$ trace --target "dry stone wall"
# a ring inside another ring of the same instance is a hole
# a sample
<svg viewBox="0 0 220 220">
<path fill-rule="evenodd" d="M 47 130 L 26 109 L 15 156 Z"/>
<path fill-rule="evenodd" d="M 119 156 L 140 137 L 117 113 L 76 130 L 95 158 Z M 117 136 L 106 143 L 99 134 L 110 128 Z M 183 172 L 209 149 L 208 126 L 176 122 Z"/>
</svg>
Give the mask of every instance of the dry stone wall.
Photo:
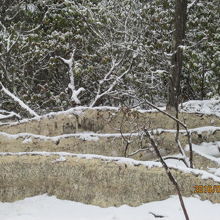
<svg viewBox="0 0 220 220">
<path fill-rule="evenodd" d="M 12 201 L 39 194 L 48 193 L 62 199 L 68 199 L 104 207 L 111 206 L 118 206 L 124 204 L 135 206 L 151 201 L 165 199 L 176 193 L 163 168 L 157 167 L 150 168 L 142 165 L 130 165 L 126 163 L 118 163 L 113 160 L 88 159 L 66 156 L 64 161 L 56 160 L 58 156 L 52 155 L 48 156 L 38 155 L 6 155 L 0 154 L 0 201 Z M 150 129 L 162 129 L 154 132 L 155 137 L 162 155 L 173 154 L 177 152 L 175 140 L 175 122 L 158 112 L 142 113 L 137 111 L 98 109 L 85 109 L 80 112 L 75 110 L 64 113 L 52 114 L 35 119 L 8 124 L 0 125 L 0 152 L 67 152 L 77 154 L 93 154 L 114 157 L 128 157 L 132 153 L 143 147 L 149 148 L 145 152 L 141 152 L 130 157 L 137 160 L 148 160 L 157 159 L 146 139 L 136 133 L 146 126 Z M 192 142 L 196 144 L 203 142 L 220 141 L 220 121 L 219 117 L 194 114 L 180 113 L 180 119 L 186 123 L 192 132 Z M 195 185 L 219 185 L 219 182 L 212 179 L 202 179 L 200 175 L 192 174 L 173 169 L 172 171 L 180 186 L 184 196 L 192 196 Z M 219 163 L 215 162 L 195 153 L 195 167 L 203 169 L 210 167 L 219 167 Z M 214 202 L 220 202 L 219 194 L 201 194 L 201 199 L 208 199 Z M 180 140 L 183 146 L 187 145 L 187 138 L 184 132 L 180 132 Z M 213 127 L 201 130 L 196 128 L 205 126 Z"/>
<path fill-rule="evenodd" d="M 175 189 L 169 180 L 163 168 L 155 167 L 149 168 L 142 165 L 138 166 L 131 165 L 124 163 L 118 163 L 111 161 L 96 159 L 85 159 L 74 157 L 66 157 L 66 161 L 60 162 L 55 162 L 57 156 L 10 156 L 0 157 L 0 200 L 6 202 L 12 201 L 35 195 L 46 193 L 50 195 L 55 195 L 61 199 L 66 199 L 96 205 L 103 207 L 118 206 L 125 204 L 133 206 L 137 206 L 147 202 L 158 200 L 163 200 L 176 193 Z M 179 184 L 182 192 L 184 196 L 189 196 L 193 194 L 195 189 L 194 185 L 214 185 L 218 183 L 210 179 L 205 180 L 195 175 L 175 170 L 171 170 Z M 202 200 L 208 199 L 213 202 L 220 202 L 220 194 L 215 193 L 209 194 L 200 194 Z"/>
<path fill-rule="evenodd" d="M 81 132 L 90 131 L 98 133 L 119 133 L 121 129 L 121 131 L 125 133 L 133 132 L 137 132 L 145 126 L 151 129 L 161 128 L 164 129 L 176 129 L 176 123 L 161 113 L 157 112 L 151 112 L 143 113 L 136 111 L 129 111 L 127 112 L 122 110 L 118 111 L 114 110 L 96 110 L 88 109 L 78 113 L 74 113 L 74 111 L 71 113 L 50 114 L 50 115 L 28 121 L 14 123 L 13 125 L 4 125 L 0 126 L 0 130 L 11 134 L 24 133 L 29 133 L 42 135 L 49 136 L 56 136 L 64 134 L 77 133 Z M 190 128 L 194 128 L 206 126 L 220 126 L 220 118 L 216 116 L 211 116 L 196 114 L 180 113 L 180 119 Z"/>
<path fill-rule="evenodd" d="M 131 142 L 130 143 L 126 151 L 127 142 L 122 138 L 120 134 L 115 135 L 110 135 L 94 134 L 83 136 L 83 134 L 74 134 L 71 136 L 62 136 L 54 138 L 54 137 L 39 136 L 27 134 L 17 135 L 0 134 L 0 152 L 22 152 L 37 151 L 60 152 L 68 152 L 82 154 L 96 154 L 108 156 L 116 156 L 123 157 L 125 156 L 139 160 L 149 160 L 157 158 L 154 152 L 151 148 L 148 140 L 143 139 L 139 136 L 134 136 L 130 137 L 130 135 L 123 137 Z M 179 152 L 176 146 L 175 137 L 175 133 L 165 132 L 164 133 L 155 135 L 160 151 L 162 155 L 173 154 Z M 215 132 L 215 134 L 209 133 L 205 131 L 198 134 L 196 132 L 192 133 L 192 142 L 196 144 L 204 142 L 211 142 L 216 140 L 220 140 L 220 130 Z M 180 140 L 183 146 L 186 146 L 188 143 L 186 134 L 180 135 Z M 146 151 L 142 151 L 132 156 L 128 156 L 142 147 L 147 147 Z"/>
</svg>

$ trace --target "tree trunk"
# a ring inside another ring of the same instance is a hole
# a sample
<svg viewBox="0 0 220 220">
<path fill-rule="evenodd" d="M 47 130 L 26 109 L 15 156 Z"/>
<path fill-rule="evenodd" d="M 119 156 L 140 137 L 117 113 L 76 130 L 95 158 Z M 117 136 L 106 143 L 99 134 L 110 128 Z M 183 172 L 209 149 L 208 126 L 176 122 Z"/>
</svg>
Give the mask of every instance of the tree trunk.
<svg viewBox="0 0 220 220">
<path fill-rule="evenodd" d="M 169 82 L 169 90 L 168 97 L 167 110 L 174 111 L 172 110 L 178 111 L 179 100 L 181 92 L 180 84 L 181 80 L 182 70 L 183 57 L 182 46 L 184 42 L 183 41 L 185 38 L 185 33 L 187 17 L 187 0 L 175 0 L 175 29 L 173 43 L 173 54 L 171 60 L 171 74 Z"/>
</svg>

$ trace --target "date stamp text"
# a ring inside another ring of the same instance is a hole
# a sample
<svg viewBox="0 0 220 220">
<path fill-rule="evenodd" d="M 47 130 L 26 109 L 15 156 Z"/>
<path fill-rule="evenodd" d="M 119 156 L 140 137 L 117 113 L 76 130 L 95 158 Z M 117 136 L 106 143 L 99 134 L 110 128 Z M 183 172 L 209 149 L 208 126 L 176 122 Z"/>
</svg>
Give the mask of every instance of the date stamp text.
<svg viewBox="0 0 220 220">
<path fill-rule="evenodd" d="M 194 188 L 194 193 L 200 194 L 201 193 L 220 193 L 220 185 L 197 185 L 193 186 Z"/>
</svg>

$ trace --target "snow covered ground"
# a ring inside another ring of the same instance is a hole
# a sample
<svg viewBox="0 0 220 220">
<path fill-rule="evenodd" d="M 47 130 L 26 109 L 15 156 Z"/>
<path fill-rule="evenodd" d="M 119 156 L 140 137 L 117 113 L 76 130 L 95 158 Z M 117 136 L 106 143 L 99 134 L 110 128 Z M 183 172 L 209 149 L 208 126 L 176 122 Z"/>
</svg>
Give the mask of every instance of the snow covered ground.
<svg viewBox="0 0 220 220">
<path fill-rule="evenodd" d="M 219 117 L 220 117 L 220 100 L 216 100 L 213 99 L 209 100 L 193 100 L 186 102 L 182 104 L 181 109 L 184 112 L 193 113 L 197 113 L 211 115 L 215 115 Z"/>
<path fill-rule="evenodd" d="M 130 207 L 125 205 L 120 207 L 101 208 L 96 206 L 87 205 L 80 203 L 64 200 L 60 200 L 53 196 L 41 195 L 42 196 L 37 196 L 12 203 L 0 203 L 0 219 L 3 220 L 153 220 L 157 219 L 170 220 L 184 220 L 184 216 L 178 200 L 178 196 L 173 196 L 166 200 L 148 203 L 138 207 Z M 220 204 L 213 204 L 208 201 L 202 201 L 197 198 L 189 197 L 191 198 L 184 198 L 185 203 L 191 220 L 205 220 L 209 219 L 214 220 L 219 220 L 219 216 Z M 161 216 L 160 218 L 155 218 L 153 214 Z"/>
<path fill-rule="evenodd" d="M 217 142 L 212 142 L 208 143 L 204 142 L 198 145 L 194 144 L 193 145 L 193 150 L 197 152 L 200 152 L 207 155 L 215 157 L 220 158 L 220 141 L 215 141 Z"/>
</svg>

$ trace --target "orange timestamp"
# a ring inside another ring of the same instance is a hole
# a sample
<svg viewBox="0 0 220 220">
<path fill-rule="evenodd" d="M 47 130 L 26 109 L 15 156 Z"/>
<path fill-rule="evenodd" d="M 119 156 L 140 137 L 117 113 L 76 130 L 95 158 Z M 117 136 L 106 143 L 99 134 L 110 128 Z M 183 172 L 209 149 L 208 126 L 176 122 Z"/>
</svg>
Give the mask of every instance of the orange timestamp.
<svg viewBox="0 0 220 220">
<path fill-rule="evenodd" d="M 193 186 L 194 188 L 194 193 L 220 193 L 220 185 L 197 185 Z"/>
</svg>

